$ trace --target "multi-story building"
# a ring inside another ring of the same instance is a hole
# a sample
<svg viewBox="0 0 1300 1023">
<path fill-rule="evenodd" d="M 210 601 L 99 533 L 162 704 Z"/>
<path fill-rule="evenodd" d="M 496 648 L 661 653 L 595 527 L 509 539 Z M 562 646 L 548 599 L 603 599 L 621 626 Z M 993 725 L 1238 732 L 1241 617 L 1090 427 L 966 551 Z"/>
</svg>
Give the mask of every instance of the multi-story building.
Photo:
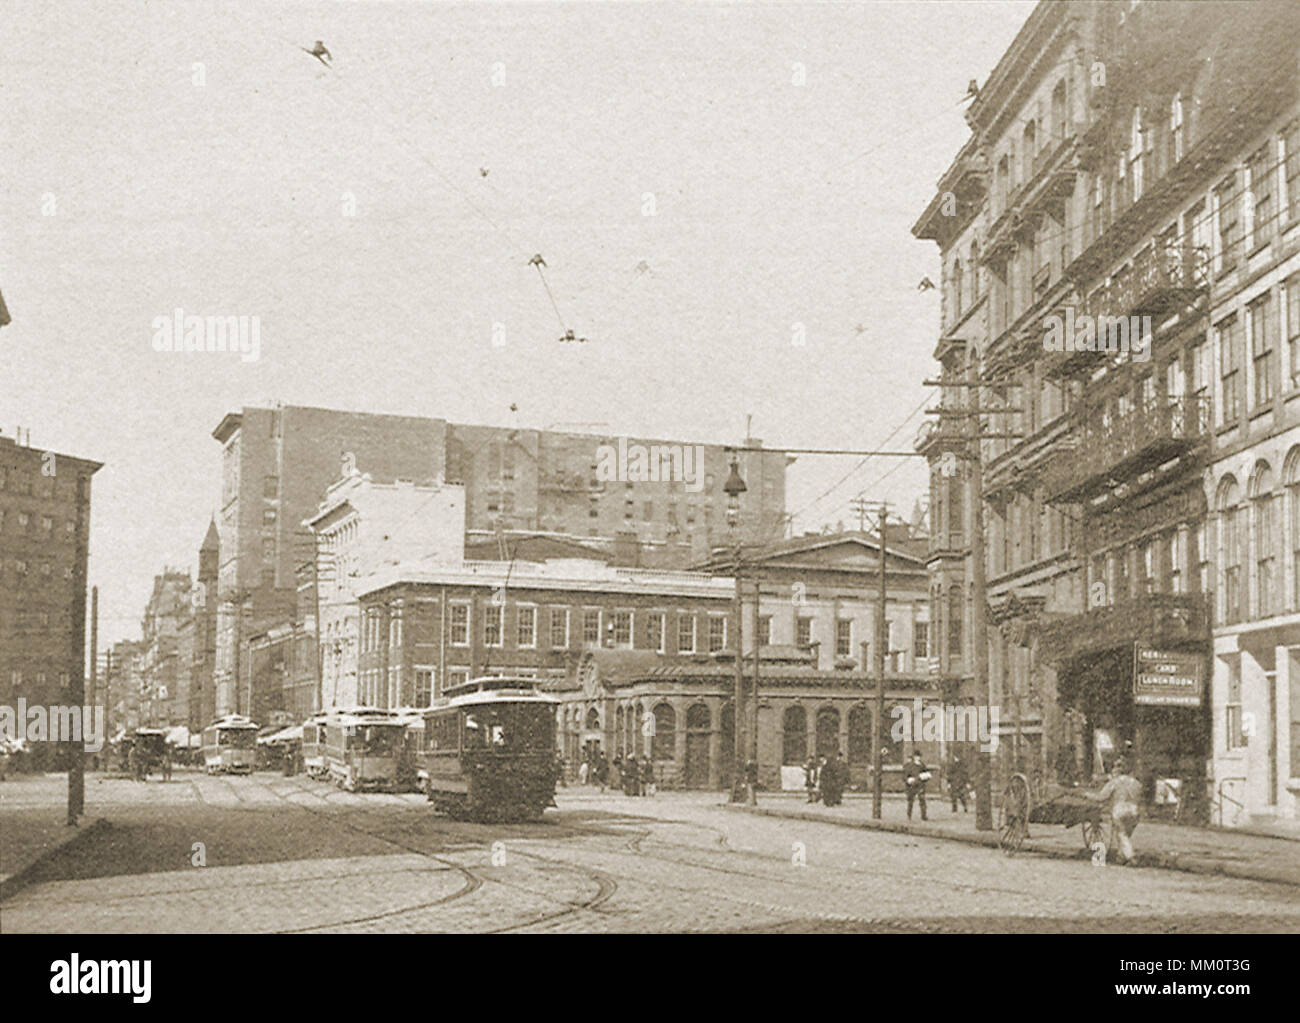
<svg viewBox="0 0 1300 1023">
<path fill-rule="evenodd" d="M 142 643 L 136 639 L 115 642 L 105 653 L 104 664 L 99 674 L 99 698 L 105 708 L 105 727 L 109 738 L 114 739 L 141 726 L 140 706 L 143 681 L 141 662 Z"/>
<path fill-rule="evenodd" d="M 1223 743 L 1210 715 L 1211 609 L 1217 596 L 1220 615 L 1240 584 L 1215 571 L 1216 523 L 1207 510 L 1204 473 L 1227 434 L 1247 442 L 1250 415 L 1280 419 L 1276 308 L 1255 307 L 1270 285 L 1244 286 L 1274 272 L 1279 305 L 1288 227 L 1280 212 L 1288 185 L 1279 160 L 1294 110 L 1300 8 L 1267 0 L 1258 4 L 1039 4 L 968 109 L 972 133 L 913 232 L 939 243 L 943 265 L 942 331 L 936 350 L 943 386 L 940 421 L 918 439 L 932 466 L 932 596 L 944 670 L 957 686 L 970 679 L 972 603 L 969 528 L 972 501 L 982 501 L 990 636 L 988 697 L 1014 725 L 1000 751 L 1002 769 L 1021 767 L 1037 778 L 1087 775 L 1114 750 L 1130 742 L 1150 798 L 1204 813 L 1222 794 L 1205 769 Z M 1247 362 L 1270 368 L 1259 411 L 1246 399 Z M 979 423 L 983 490 L 971 494 L 969 429 Z M 1142 666 L 1150 661 L 1187 682 L 1178 693 L 1162 692 Z M 1259 361 L 1246 359 L 1244 323 L 1254 315 L 1261 326 Z M 1219 500 L 1226 509 L 1240 500 L 1228 485 Z"/>
<path fill-rule="evenodd" d="M 182 646 L 182 633 L 192 618 L 192 581 L 189 573 L 169 568 L 155 577 L 153 589 L 141 622 L 142 645 L 141 664 L 145 689 L 142 695 L 144 724 L 154 728 L 189 723 L 190 676 L 188 652 Z"/>
<path fill-rule="evenodd" d="M 360 467 L 378 479 L 444 479 L 465 485 L 466 537 L 482 542 L 494 536 L 542 533 L 605 548 L 625 563 L 681 567 L 704 556 L 725 534 L 727 452 L 723 446 L 492 427 L 458 426 L 441 419 L 384 415 L 292 406 L 245 408 L 224 417 L 212 434 L 223 446 L 218 641 L 216 668 L 219 712 L 235 711 L 241 639 L 274 622 L 292 619 L 298 599 L 296 569 L 312 542 L 302 527 L 343 465 Z M 739 455 L 750 488 L 742 498 L 742 513 L 754 540 L 781 536 L 784 524 L 786 454 L 744 450 Z"/>
<path fill-rule="evenodd" d="M 30 705 L 64 706 L 71 697 L 73 683 L 84 679 L 86 602 L 91 478 L 101 463 L 32 447 L 0 435 L 0 703 L 12 706 L 21 697 Z"/>
<path fill-rule="evenodd" d="M 413 481 L 378 482 L 354 469 L 329 487 L 315 514 L 304 523 L 316 538 L 316 563 L 320 581 L 318 596 L 321 627 L 321 706 L 335 706 L 358 702 L 359 613 L 358 582 L 385 565 L 421 559 L 448 565 L 458 565 L 464 560 L 465 532 L 465 486 L 437 480 L 418 484 Z"/>
</svg>

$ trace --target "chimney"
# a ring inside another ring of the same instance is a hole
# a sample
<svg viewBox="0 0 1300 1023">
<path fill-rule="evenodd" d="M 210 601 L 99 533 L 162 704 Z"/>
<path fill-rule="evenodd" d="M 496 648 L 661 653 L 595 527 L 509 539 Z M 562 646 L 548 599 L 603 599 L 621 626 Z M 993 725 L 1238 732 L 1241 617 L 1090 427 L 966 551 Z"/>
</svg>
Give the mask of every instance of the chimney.
<svg viewBox="0 0 1300 1023">
<path fill-rule="evenodd" d="M 613 564 L 620 567 L 640 567 L 640 545 L 635 531 L 621 530 L 616 533 L 614 539 L 614 551 Z"/>
</svg>

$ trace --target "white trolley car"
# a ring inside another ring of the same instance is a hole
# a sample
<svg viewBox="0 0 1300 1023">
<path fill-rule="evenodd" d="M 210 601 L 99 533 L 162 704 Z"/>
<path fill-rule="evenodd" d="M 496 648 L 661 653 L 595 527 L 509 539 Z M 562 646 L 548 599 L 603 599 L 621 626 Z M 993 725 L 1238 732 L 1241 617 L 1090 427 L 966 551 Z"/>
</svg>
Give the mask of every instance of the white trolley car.
<svg viewBox="0 0 1300 1023">
<path fill-rule="evenodd" d="M 207 773 L 251 773 L 255 764 L 258 726 L 248 718 L 240 715 L 229 715 L 211 723 L 203 732 L 201 744 L 204 766 Z"/>
</svg>

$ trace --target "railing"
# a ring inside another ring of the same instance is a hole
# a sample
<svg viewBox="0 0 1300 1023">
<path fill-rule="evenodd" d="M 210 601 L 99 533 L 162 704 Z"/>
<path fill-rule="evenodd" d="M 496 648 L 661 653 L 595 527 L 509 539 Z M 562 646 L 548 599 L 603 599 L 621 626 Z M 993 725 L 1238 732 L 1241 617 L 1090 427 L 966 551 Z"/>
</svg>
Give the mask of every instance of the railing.
<svg viewBox="0 0 1300 1023">
<path fill-rule="evenodd" d="M 1129 271 L 1096 294 L 1088 304 L 1089 315 L 1114 317 L 1167 312 L 1180 303 L 1192 301 L 1201 292 L 1208 288 L 1208 252 L 1202 247 L 1183 245 L 1156 247 L 1136 259 Z"/>
<path fill-rule="evenodd" d="M 1207 396 L 1194 395 L 1167 400 L 1142 403 L 1124 413 L 1105 419 L 1096 408 L 1080 410 L 1077 424 L 1042 476 L 1049 500 L 1076 499 L 1097 488 L 1102 478 L 1120 480 L 1152 464 L 1158 464 L 1203 440 L 1210 431 L 1210 406 Z"/>
</svg>

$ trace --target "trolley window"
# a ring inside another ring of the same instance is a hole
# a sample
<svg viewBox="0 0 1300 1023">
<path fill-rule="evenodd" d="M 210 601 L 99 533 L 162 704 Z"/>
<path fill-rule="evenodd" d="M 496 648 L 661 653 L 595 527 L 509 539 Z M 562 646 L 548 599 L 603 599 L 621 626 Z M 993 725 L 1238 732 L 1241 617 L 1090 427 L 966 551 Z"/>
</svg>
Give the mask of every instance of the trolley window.
<svg viewBox="0 0 1300 1023">
<path fill-rule="evenodd" d="M 502 704 L 495 706 L 478 707 L 462 712 L 465 735 L 465 748 L 516 752 L 551 750 L 554 745 L 554 721 L 552 708 L 545 704 Z"/>
<path fill-rule="evenodd" d="M 240 749 L 254 748 L 256 737 L 253 729 L 218 729 L 217 745 Z"/>
<path fill-rule="evenodd" d="M 405 735 L 405 725 L 387 724 L 385 725 L 356 725 L 355 732 L 350 735 L 349 747 L 369 754 L 386 755 L 394 754 L 404 743 Z"/>
</svg>

